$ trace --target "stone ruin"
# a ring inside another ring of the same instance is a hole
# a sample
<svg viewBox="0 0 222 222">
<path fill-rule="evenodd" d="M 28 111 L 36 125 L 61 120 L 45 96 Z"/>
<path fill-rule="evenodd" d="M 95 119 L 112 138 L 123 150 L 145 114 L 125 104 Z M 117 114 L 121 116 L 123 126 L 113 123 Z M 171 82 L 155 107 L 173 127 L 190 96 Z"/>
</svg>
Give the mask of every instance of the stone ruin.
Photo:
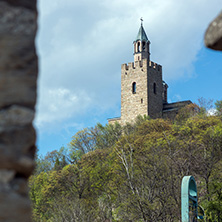
<svg viewBox="0 0 222 222">
<path fill-rule="evenodd" d="M 36 137 L 35 130 L 32 124 L 35 112 L 36 96 L 36 83 L 38 70 L 38 66 L 35 45 L 35 38 L 37 27 L 37 19 L 36 0 L 0 0 L 0 221 L 9 222 L 21 221 L 22 222 L 31 221 L 31 210 L 30 201 L 28 195 L 27 179 L 31 174 L 34 168 L 35 143 Z"/>
<path fill-rule="evenodd" d="M 210 24 L 205 34 L 205 43 L 206 47 L 210 48 L 214 50 L 222 51 L 222 11 Z"/>
</svg>

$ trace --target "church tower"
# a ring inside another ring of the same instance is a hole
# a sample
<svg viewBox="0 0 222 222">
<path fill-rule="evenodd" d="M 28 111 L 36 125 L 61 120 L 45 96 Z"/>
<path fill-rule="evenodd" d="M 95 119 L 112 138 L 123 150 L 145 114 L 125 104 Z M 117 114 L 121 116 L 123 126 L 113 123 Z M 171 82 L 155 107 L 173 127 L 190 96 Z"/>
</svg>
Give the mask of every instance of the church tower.
<svg viewBox="0 0 222 222">
<path fill-rule="evenodd" d="M 147 115 L 153 118 L 165 118 L 174 119 L 179 109 L 191 103 L 190 100 L 173 103 L 167 103 L 167 93 L 168 85 L 163 81 L 162 76 L 162 66 L 150 60 L 150 42 L 147 36 L 143 26 L 142 19 L 141 20 L 141 25 L 138 33 L 133 43 L 134 45 L 134 61 L 127 64 L 121 64 L 121 117 L 113 118 L 108 120 L 109 123 L 119 122 L 123 126 L 125 123 L 134 121 L 138 115 Z"/>
<path fill-rule="evenodd" d="M 133 120 L 139 115 L 148 115 L 152 118 L 162 117 L 163 101 L 163 94 L 162 71 L 162 66 L 150 61 L 150 42 L 148 38 L 141 22 L 141 25 L 135 41 L 133 42 L 134 46 L 134 62 L 127 64 L 123 64 L 121 67 L 121 123 L 124 124 Z"/>
<path fill-rule="evenodd" d="M 167 92 L 168 86 L 162 79 L 162 66 L 150 60 L 150 42 L 143 27 L 142 20 L 141 18 L 141 25 L 135 41 L 133 42 L 134 46 L 134 61 L 127 64 L 121 64 L 121 117 L 113 118 L 108 120 L 109 123 L 119 122 L 122 125 L 135 120 L 138 115 L 147 115 L 153 118 L 165 118 L 174 119 L 177 114 L 179 109 L 193 102 L 190 101 L 190 100 L 172 103 L 167 103 Z"/>
</svg>

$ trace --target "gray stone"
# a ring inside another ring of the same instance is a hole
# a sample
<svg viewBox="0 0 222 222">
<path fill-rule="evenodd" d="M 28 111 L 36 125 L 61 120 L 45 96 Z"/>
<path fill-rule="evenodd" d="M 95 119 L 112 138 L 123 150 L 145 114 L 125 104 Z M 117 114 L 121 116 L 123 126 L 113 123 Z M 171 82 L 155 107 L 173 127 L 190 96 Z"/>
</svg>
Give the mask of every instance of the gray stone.
<svg viewBox="0 0 222 222">
<path fill-rule="evenodd" d="M 28 187 L 26 179 L 22 178 L 15 178 L 15 179 L 11 181 L 10 186 L 13 191 L 21 195 L 26 196 L 27 196 L 28 191 Z"/>
<path fill-rule="evenodd" d="M 2 127 L 15 126 L 21 126 L 29 124 L 31 124 L 34 118 L 34 110 L 24 107 L 16 105 L 12 105 L 12 106 L 6 109 L 0 110 L 0 130 Z"/>
<path fill-rule="evenodd" d="M 31 174 L 34 168 L 34 156 L 36 148 L 35 145 L 36 135 L 32 123 L 34 117 L 36 98 L 36 84 L 38 68 L 37 57 L 35 47 L 35 38 L 37 26 L 37 21 L 36 0 L 0 0 L 0 91 L 0 181 L 0 221 L 9 222 L 21 221 L 26 222 L 31 221 L 31 207 L 28 195 L 27 179 Z"/>
<path fill-rule="evenodd" d="M 1 17 L 0 22 L 0 34 L 6 33 L 8 34 L 10 33 L 16 35 L 23 35 L 24 38 L 28 35 L 34 36 L 34 35 L 36 28 L 35 23 L 36 15 L 30 10 L 24 9 L 26 8 L 16 7 L 12 7 L 6 3 L 0 1 L 0 13 Z"/>
<path fill-rule="evenodd" d="M 1 73 L 0 78 L 0 92 L 1 90 L 0 99 L 0 108 L 13 104 L 17 104 L 22 105 L 28 107 L 34 108 L 36 99 L 36 90 L 37 68 L 37 59 L 34 45 L 36 28 L 36 14 L 29 10 L 25 8 L 19 7 L 11 7 L 6 3 L 0 1 L 0 13 L 1 17 L 0 22 L 0 69 Z"/>
<path fill-rule="evenodd" d="M 6 130 L 0 133 L 0 169 L 6 168 L 7 169 L 14 169 L 19 173 L 27 177 L 28 176 L 30 175 L 34 167 L 33 153 L 35 150 L 35 145 L 36 136 L 35 131 L 32 125 L 28 125 L 28 126 L 14 128 L 9 128 Z"/>
<path fill-rule="evenodd" d="M 15 176 L 15 172 L 14 170 L 0 169 L 0 184 L 6 184 L 10 182 L 14 177 Z"/>
<path fill-rule="evenodd" d="M 30 222 L 31 220 L 31 210 L 30 201 L 28 197 L 23 195 L 21 195 L 16 192 L 12 190 L 1 190 L 1 186 L 0 188 L 0 221 L 5 222 Z"/>
<path fill-rule="evenodd" d="M 222 51 L 222 11 L 210 24 L 205 34 L 205 45 L 209 48 L 216 50 Z"/>
<path fill-rule="evenodd" d="M 0 2 L 6 2 L 12 5 L 12 6 L 16 6 L 23 7 L 36 11 L 36 0 L 0 0 Z"/>
</svg>

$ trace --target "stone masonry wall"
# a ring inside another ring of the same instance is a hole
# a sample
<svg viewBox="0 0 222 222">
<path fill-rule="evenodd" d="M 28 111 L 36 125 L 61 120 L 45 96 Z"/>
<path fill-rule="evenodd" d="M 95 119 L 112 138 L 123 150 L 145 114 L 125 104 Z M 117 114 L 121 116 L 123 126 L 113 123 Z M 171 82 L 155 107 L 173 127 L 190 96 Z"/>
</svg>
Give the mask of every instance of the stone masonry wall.
<svg viewBox="0 0 222 222">
<path fill-rule="evenodd" d="M 124 124 L 127 122 L 133 121 L 138 115 L 143 115 L 148 114 L 147 106 L 148 106 L 147 84 L 147 60 L 143 59 L 145 60 L 139 61 L 134 62 L 136 63 L 123 64 L 121 68 L 121 123 Z M 134 95 L 132 92 L 132 85 L 134 81 L 136 84 L 136 92 Z"/>
<path fill-rule="evenodd" d="M 148 69 L 148 115 L 152 118 L 160 118 L 162 117 L 163 101 L 162 95 L 163 91 L 162 78 L 162 67 L 159 65 L 150 61 Z M 156 85 L 156 93 L 154 93 L 154 82 Z"/>
<path fill-rule="evenodd" d="M 153 62 L 149 61 L 149 65 L 147 59 L 143 59 L 142 61 L 136 61 L 135 63 L 123 64 L 121 68 L 121 123 L 124 124 L 127 122 L 133 121 L 138 115 L 148 115 L 153 118 L 162 117 L 162 109 L 163 103 L 162 94 L 163 90 L 162 85 L 162 67 Z M 132 85 L 134 81 L 136 84 L 136 92 L 134 95 L 132 92 Z M 153 85 L 155 81 L 156 85 L 156 94 L 154 94 L 153 89 Z"/>
<path fill-rule="evenodd" d="M 36 94 L 37 64 L 37 58 L 35 48 L 35 38 L 37 23 L 36 0 L 1 0 L 0 3 L 0 221 L 9 222 L 19 221 L 24 222 L 31 221 L 31 209 L 28 195 L 27 180 L 34 168 L 35 141 L 36 137 L 35 130 L 32 125 L 35 112 Z"/>
</svg>

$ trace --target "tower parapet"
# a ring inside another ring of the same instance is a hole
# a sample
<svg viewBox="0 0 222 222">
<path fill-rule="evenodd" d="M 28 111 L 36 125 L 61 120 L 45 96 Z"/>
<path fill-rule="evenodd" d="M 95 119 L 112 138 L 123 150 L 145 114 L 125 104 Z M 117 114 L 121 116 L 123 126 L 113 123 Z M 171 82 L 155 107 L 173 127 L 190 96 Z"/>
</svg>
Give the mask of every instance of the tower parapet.
<svg viewBox="0 0 222 222">
<path fill-rule="evenodd" d="M 126 70 L 127 71 L 131 69 L 142 68 L 147 67 L 147 59 L 144 59 L 140 61 L 131 62 L 122 64 L 121 67 L 122 70 Z"/>
<path fill-rule="evenodd" d="M 154 68 L 152 69 L 157 69 L 157 70 L 162 72 L 162 66 L 154 62 L 150 61 L 149 62 L 149 67 Z"/>
<path fill-rule="evenodd" d="M 121 67 L 122 70 L 126 70 L 126 71 L 130 69 L 134 69 L 138 67 L 140 68 L 145 67 L 147 67 L 147 63 L 149 67 L 153 69 L 157 69 L 158 71 L 162 71 L 162 66 L 152 61 L 149 61 L 149 65 L 147 62 L 148 62 L 147 59 L 143 59 L 140 61 L 138 61 L 126 63 L 122 64 Z"/>
</svg>

